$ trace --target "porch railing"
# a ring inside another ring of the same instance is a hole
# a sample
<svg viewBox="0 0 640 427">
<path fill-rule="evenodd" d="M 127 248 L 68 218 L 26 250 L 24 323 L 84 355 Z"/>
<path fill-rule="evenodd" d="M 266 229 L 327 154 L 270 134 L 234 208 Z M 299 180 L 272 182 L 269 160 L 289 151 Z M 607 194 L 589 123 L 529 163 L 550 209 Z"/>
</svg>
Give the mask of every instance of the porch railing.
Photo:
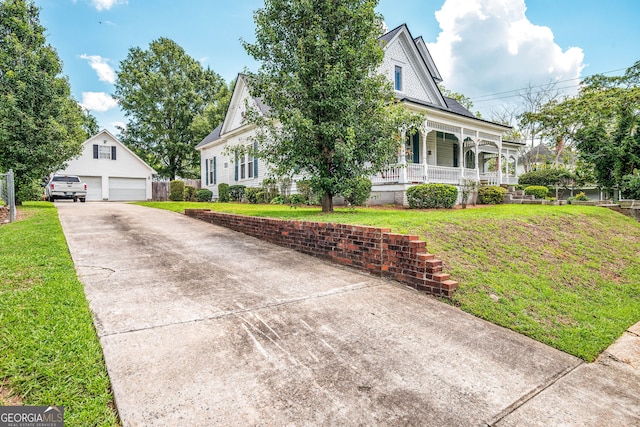
<svg viewBox="0 0 640 427">
<path fill-rule="evenodd" d="M 457 184 L 461 177 L 461 169 L 452 167 L 436 166 L 429 165 L 427 169 L 427 182 L 434 183 L 446 183 Z"/>
<path fill-rule="evenodd" d="M 407 181 L 410 183 L 425 183 L 425 164 L 407 164 Z"/>
<path fill-rule="evenodd" d="M 384 171 L 372 177 L 372 183 L 373 185 L 402 183 L 402 179 L 406 177 L 406 183 L 444 183 L 456 185 L 460 183 L 461 178 L 486 181 L 488 185 L 498 185 L 498 173 L 494 172 L 478 173 L 475 169 L 452 167 L 430 165 L 418 164 L 408 164 L 404 166 L 400 165 L 391 166 Z M 503 173 L 501 181 L 504 184 L 517 184 L 518 178 L 511 176 L 505 176 Z"/>
</svg>

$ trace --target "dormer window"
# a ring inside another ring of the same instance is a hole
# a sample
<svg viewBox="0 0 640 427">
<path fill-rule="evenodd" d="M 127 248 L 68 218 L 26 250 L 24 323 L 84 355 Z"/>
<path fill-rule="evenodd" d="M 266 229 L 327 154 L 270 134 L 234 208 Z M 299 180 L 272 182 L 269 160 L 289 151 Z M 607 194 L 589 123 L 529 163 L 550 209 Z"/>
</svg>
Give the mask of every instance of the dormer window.
<svg viewBox="0 0 640 427">
<path fill-rule="evenodd" d="M 396 91 L 402 91 L 402 68 L 403 67 L 395 65 L 394 80 L 394 87 Z"/>
</svg>

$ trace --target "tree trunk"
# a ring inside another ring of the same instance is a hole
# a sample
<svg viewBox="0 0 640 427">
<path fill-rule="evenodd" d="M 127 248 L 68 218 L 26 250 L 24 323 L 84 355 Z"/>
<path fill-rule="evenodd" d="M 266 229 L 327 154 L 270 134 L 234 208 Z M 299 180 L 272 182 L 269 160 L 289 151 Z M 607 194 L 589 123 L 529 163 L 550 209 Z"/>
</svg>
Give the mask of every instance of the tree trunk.
<svg viewBox="0 0 640 427">
<path fill-rule="evenodd" d="M 326 190 L 322 197 L 322 212 L 325 213 L 332 213 L 333 211 L 333 198 L 331 194 L 327 191 Z"/>
</svg>

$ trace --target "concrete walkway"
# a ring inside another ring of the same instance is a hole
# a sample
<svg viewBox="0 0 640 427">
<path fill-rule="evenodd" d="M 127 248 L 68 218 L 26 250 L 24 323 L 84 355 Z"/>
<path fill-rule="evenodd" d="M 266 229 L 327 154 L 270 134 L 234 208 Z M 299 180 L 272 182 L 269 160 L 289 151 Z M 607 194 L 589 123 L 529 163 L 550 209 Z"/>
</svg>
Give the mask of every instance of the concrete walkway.
<svg viewBox="0 0 640 427">
<path fill-rule="evenodd" d="M 56 203 L 65 234 L 94 316 L 123 426 L 377 425 L 463 426 L 476 425 L 524 426 L 531 425 L 640 425 L 640 366 L 622 362 L 614 355 L 592 365 L 515 333 L 476 318 L 432 298 L 393 283 L 355 272 L 175 213 L 119 203 Z M 632 330 L 623 351 L 633 355 L 636 336 Z"/>
</svg>

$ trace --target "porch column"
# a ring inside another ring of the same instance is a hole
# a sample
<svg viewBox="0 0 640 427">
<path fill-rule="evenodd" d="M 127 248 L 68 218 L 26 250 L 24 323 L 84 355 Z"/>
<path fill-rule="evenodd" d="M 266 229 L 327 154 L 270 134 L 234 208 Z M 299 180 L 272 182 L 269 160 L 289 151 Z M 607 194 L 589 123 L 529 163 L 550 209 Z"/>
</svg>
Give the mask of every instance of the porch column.
<svg viewBox="0 0 640 427">
<path fill-rule="evenodd" d="M 423 136 L 422 146 L 424 155 L 422 165 L 423 163 L 423 179 L 424 183 L 428 183 L 428 154 L 427 139 L 428 135 L 431 130 L 428 126 L 426 120 L 425 120 L 420 127 L 420 131 Z"/>
<path fill-rule="evenodd" d="M 498 148 L 498 172 L 497 177 L 498 181 L 497 184 L 499 187 L 502 183 L 502 138 L 500 135 L 499 139 Z"/>
<path fill-rule="evenodd" d="M 401 140 L 402 142 L 400 152 L 400 157 L 399 161 L 400 165 L 399 178 L 399 182 L 403 184 L 407 182 L 407 173 L 406 150 L 406 132 L 404 129 L 401 133 Z"/>
<path fill-rule="evenodd" d="M 480 178 L 479 159 L 479 144 L 478 142 L 479 134 L 477 130 L 475 132 L 475 136 L 473 140 L 475 153 L 474 154 L 475 162 L 476 178 L 478 183 L 480 182 Z"/>
<path fill-rule="evenodd" d="M 464 130 L 461 126 L 459 129 L 460 134 L 459 137 L 459 155 L 458 153 L 459 161 L 460 179 L 464 179 L 464 143 L 463 139 L 464 135 Z"/>
</svg>

